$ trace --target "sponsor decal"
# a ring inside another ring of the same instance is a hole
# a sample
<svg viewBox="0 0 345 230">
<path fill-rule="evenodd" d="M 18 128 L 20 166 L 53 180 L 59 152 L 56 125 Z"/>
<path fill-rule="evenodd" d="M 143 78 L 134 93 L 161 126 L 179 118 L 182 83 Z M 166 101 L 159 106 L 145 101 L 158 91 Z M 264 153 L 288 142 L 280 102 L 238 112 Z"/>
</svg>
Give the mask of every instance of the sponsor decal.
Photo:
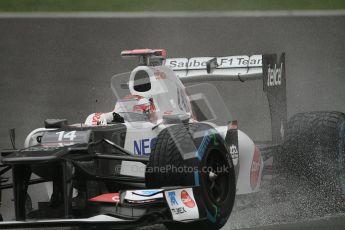
<svg viewBox="0 0 345 230">
<path fill-rule="evenodd" d="M 192 58 L 188 60 L 189 59 L 184 59 L 180 58 L 182 59 L 176 59 L 166 63 L 168 66 L 176 70 L 191 69 L 206 69 L 206 62 L 213 58 Z"/>
<path fill-rule="evenodd" d="M 134 194 L 144 196 L 151 196 L 160 192 L 164 190 L 160 189 L 153 189 L 151 190 L 139 190 L 133 191 Z"/>
<path fill-rule="evenodd" d="M 237 165 L 239 156 L 239 152 L 237 148 L 237 146 L 233 145 L 232 144 L 229 148 L 230 152 L 230 154 L 232 158 L 234 164 Z"/>
<path fill-rule="evenodd" d="M 175 70 L 180 70 L 187 69 L 188 61 L 188 59 L 186 58 L 175 58 L 173 59 L 167 59 L 165 65 L 170 67 L 171 68 Z"/>
<path fill-rule="evenodd" d="M 255 55 L 250 57 L 246 56 L 238 56 L 222 57 L 217 59 L 218 65 L 219 63 L 220 68 L 224 68 L 229 67 L 227 68 L 236 67 L 248 67 L 261 66 L 262 64 L 262 59 L 260 55 Z"/>
<path fill-rule="evenodd" d="M 207 59 L 203 58 L 204 59 L 196 58 L 191 58 L 188 63 L 188 68 L 191 69 L 197 69 L 201 67 L 201 69 L 205 69 L 207 64 L 206 64 L 208 60 L 212 59 L 210 58 L 205 58 Z"/>
<path fill-rule="evenodd" d="M 195 200 L 192 188 L 187 188 L 183 189 L 179 189 L 170 191 L 165 191 L 165 196 L 173 218 L 173 220 L 178 221 L 191 220 L 200 218 L 199 217 L 199 213 L 197 205 L 195 201 Z"/>
<path fill-rule="evenodd" d="M 187 212 L 185 208 L 183 207 L 178 207 L 174 209 L 171 209 L 172 212 L 176 215 L 180 215 Z"/>
<path fill-rule="evenodd" d="M 142 201 L 152 202 L 157 200 L 163 198 L 163 194 L 161 192 L 164 190 L 160 189 L 157 189 L 153 190 L 136 190 L 126 191 L 125 198 L 123 198 L 129 202 L 144 202 Z"/>
<path fill-rule="evenodd" d="M 235 158 L 238 158 L 238 153 L 239 153 L 236 146 L 235 145 L 231 145 L 230 147 L 230 151 L 231 155 Z"/>
<path fill-rule="evenodd" d="M 134 140 L 134 154 L 139 155 L 144 155 L 146 156 L 150 154 L 151 153 L 151 149 L 155 146 L 157 140 L 156 136 L 155 138 L 149 139 L 149 138 L 137 140 Z"/>
<path fill-rule="evenodd" d="M 279 68 L 278 69 L 275 63 L 273 70 L 270 66 L 270 65 L 268 66 L 267 81 L 267 86 L 277 86 L 281 85 L 282 81 L 283 63 L 281 63 Z"/>
<path fill-rule="evenodd" d="M 102 113 L 94 113 L 94 114 L 92 118 L 92 125 L 96 125 L 95 126 L 100 124 L 101 122 L 101 117 Z"/>
<path fill-rule="evenodd" d="M 217 57 L 217 61 L 218 65 L 217 69 L 235 68 L 248 67 L 261 67 L 262 65 L 262 55 L 254 55 L 250 56 L 233 56 L 221 57 Z M 207 61 L 211 60 L 213 58 L 211 57 L 199 57 L 195 58 L 190 58 L 192 59 L 183 58 L 167 59 L 166 63 L 165 65 L 175 70 L 188 70 L 186 69 L 197 70 L 206 69 Z"/>
<path fill-rule="evenodd" d="M 176 198 L 176 192 L 174 191 L 170 191 L 169 193 L 168 191 L 168 195 L 170 200 L 171 205 L 174 206 L 179 205 Z"/>
<path fill-rule="evenodd" d="M 182 190 L 181 193 L 181 199 L 184 205 L 190 208 L 193 208 L 195 206 L 195 202 L 191 198 L 186 190 Z"/>
<path fill-rule="evenodd" d="M 250 173 L 250 184 L 253 191 L 256 187 L 257 187 L 259 179 L 259 175 L 261 170 L 261 155 L 260 151 L 256 146 L 255 148 L 252 163 Z"/>
</svg>

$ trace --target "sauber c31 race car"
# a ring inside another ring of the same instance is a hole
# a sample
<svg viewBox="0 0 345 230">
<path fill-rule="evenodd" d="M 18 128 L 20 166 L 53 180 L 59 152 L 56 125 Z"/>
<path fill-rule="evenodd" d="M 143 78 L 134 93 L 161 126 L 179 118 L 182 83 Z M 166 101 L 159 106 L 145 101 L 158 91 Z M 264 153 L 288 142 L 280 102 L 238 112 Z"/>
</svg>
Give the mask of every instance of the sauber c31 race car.
<svg viewBox="0 0 345 230">
<path fill-rule="evenodd" d="M 2 164 L 12 168 L 15 211 L 15 221 L 0 222 L 0 228 L 64 226 L 72 226 L 124 228 L 159 223 L 164 223 L 168 228 L 183 227 L 196 227 L 204 229 L 219 229 L 226 223 L 232 211 L 236 195 L 251 194 L 259 191 L 263 167 L 263 151 L 274 148 L 282 142 L 287 121 L 286 106 L 285 56 L 267 55 L 182 58 L 166 59 L 165 49 L 139 49 L 137 50 L 126 50 L 121 53 L 123 57 L 136 57 L 140 59 L 139 65 L 132 72 L 116 75 L 111 80 L 111 86 L 117 100 L 114 110 L 107 113 L 92 113 L 84 123 L 69 125 L 66 119 L 46 119 L 44 128 L 33 130 L 26 139 L 24 149 L 3 152 Z M 216 88 L 210 84 L 202 82 L 221 81 L 246 81 L 249 80 L 263 80 L 263 89 L 267 96 L 271 112 L 272 142 L 263 146 L 255 145 L 252 139 L 237 128 L 237 121 L 233 120 Z M 46 182 L 52 183 L 52 194 L 49 202 L 39 202 L 37 211 L 26 212 L 27 192 L 33 173 Z"/>
</svg>

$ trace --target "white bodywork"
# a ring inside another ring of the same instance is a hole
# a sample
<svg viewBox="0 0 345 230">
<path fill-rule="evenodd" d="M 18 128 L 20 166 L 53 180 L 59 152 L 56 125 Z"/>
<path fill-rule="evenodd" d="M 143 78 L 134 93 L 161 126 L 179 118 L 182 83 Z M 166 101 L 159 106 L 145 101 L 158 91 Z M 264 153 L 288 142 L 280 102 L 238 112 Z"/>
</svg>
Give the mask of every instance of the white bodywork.
<svg viewBox="0 0 345 230">
<path fill-rule="evenodd" d="M 152 98 L 156 107 L 157 120 L 154 122 L 125 122 L 127 129 L 125 144 L 124 148 L 130 152 L 137 155 L 149 156 L 152 144 L 161 130 L 167 127 L 161 123 L 163 116 L 169 114 L 187 114 L 190 118 L 190 122 L 195 122 L 192 110 L 190 99 L 182 82 L 184 77 L 186 82 L 191 77 L 198 80 L 201 76 L 212 77 L 206 73 L 205 64 L 210 58 L 201 58 L 197 59 L 171 59 L 167 60 L 166 65 L 175 65 L 176 74 L 171 68 L 164 66 L 140 66 L 136 68 L 131 72 L 128 84 L 131 95 L 138 95 Z M 260 184 L 263 165 L 263 161 L 259 152 L 254 143 L 246 134 L 239 130 L 238 135 L 239 149 L 232 149 L 232 146 L 227 146 L 234 151 L 231 155 L 235 156 L 233 160 L 235 167 L 238 167 L 237 194 L 244 194 L 256 192 L 260 189 Z M 250 57 L 244 56 L 227 57 L 219 60 L 226 68 L 235 68 L 230 71 L 223 69 L 219 69 L 218 76 L 222 77 L 229 76 L 237 77 L 241 74 L 245 76 L 256 77 L 262 73 L 261 62 L 261 55 L 255 55 Z M 144 177 L 145 171 L 145 165 L 141 163 L 125 161 L 122 162 L 121 174 Z M 143 92 L 139 92 L 134 89 L 135 74 L 139 71 L 146 71 L 150 77 L 151 85 L 150 90 Z M 107 125 L 107 121 L 112 119 L 111 113 L 93 113 L 86 119 L 85 124 L 90 126 L 95 125 L 95 118 L 100 121 L 97 125 Z M 25 147 L 37 144 L 36 140 L 36 136 L 48 129 L 37 129 L 29 134 L 25 142 Z M 228 130 L 227 123 L 222 126 L 217 126 L 212 124 L 224 139 Z M 187 71 L 185 67 L 200 62 L 201 68 L 197 67 L 193 70 Z M 113 87 L 114 94 L 118 94 L 117 93 Z M 152 129 L 155 125 L 156 129 Z"/>
</svg>

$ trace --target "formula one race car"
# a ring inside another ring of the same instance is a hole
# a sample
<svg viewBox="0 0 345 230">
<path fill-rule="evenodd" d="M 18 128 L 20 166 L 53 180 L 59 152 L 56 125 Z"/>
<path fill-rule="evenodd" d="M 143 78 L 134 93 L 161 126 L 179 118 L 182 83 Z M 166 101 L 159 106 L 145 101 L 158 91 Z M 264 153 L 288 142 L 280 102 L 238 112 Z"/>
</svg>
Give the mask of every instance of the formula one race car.
<svg viewBox="0 0 345 230">
<path fill-rule="evenodd" d="M 108 113 L 92 113 L 84 123 L 69 125 L 66 119 L 49 119 L 45 121 L 45 127 L 34 130 L 27 137 L 24 149 L 3 152 L 2 164 L 11 166 L 13 173 L 13 185 L 16 221 L 0 222 L 0 228 L 63 226 L 72 226 L 124 228 L 140 226 L 157 223 L 164 223 L 168 228 L 185 227 L 197 227 L 203 229 L 219 229 L 225 224 L 231 214 L 236 194 L 250 194 L 259 191 L 263 167 L 263 151 L 275 149 L 281 146 L 287 124 L 286 97 L 285 56 L 270 55 L 182 58 L 166 59 L 166 50 L 158 49 L 123 50 L 122 57 L 138 57 L 141 63 L 130 73 L 115 75 L 111 81 L 112 88 L 118 100 L 113 111 Z M 187 87 L 182 83 L 191 83 L 209 81 L 243 81 L 262 79 L 271 111 L 272 143 L 258 146 L 244 133 L 237 128 L 237 121 L 233 121 L 223 101 L 213 85 L 203 83 Z M 52 181 L 52 194 L 49 202 L 37 204 L 39 209 L 26 214 L 25 207 L 28 185 L 32 183 L 30 179 L 32 174 L 37 174 L 43 181 Z"/>
</svg>

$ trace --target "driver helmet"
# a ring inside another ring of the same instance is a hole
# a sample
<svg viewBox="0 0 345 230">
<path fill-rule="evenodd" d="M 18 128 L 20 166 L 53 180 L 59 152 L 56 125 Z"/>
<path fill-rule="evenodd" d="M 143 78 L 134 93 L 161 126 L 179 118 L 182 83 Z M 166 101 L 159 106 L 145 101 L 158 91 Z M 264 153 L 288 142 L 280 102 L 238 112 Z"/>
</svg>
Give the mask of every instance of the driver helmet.
<svg viewBox="0 0 345 230">
<path fill-rule="evenodd" d="M 134 113 L 141 114 L 148 117 L 148 119 L 152 122 L 156 121 L 156 108 L 155 106 L 152 98 L 148 98 L 138 95 L 128 95 L 123 98 L 117 101 L 114 111 L 115 112 L 119 114 L 124 113 Z"/>
</svg>

